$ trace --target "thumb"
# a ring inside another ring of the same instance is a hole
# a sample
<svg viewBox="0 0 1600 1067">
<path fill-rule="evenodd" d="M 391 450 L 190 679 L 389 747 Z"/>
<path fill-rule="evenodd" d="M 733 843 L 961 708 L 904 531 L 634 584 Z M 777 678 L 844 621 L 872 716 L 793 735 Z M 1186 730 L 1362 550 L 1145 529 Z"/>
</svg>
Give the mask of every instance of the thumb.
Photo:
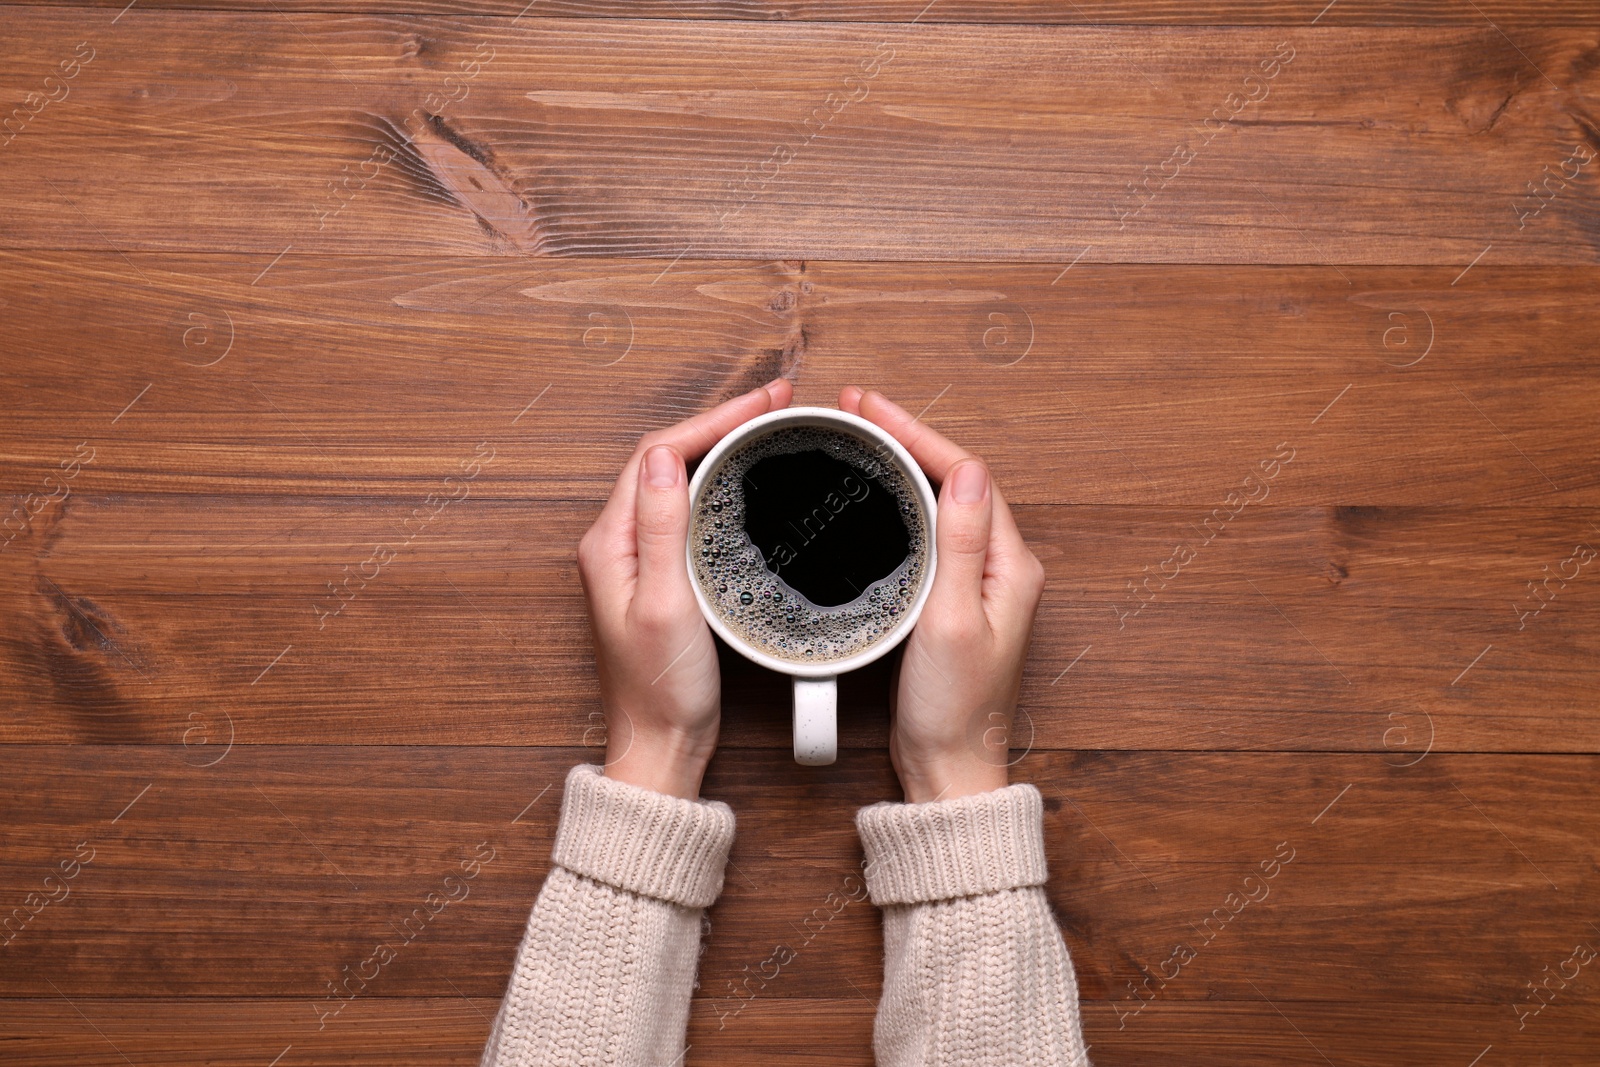
<svg viewBox="0 0 1600 1067">
<path fill-rule="evenodd" d="M 955 464 L 944 479 L 938 504 L 936 527 L 937 565 L 930 598 L 949 608 L 961 610 L 981 608 L 983 574 L 989 546 L 993 503 L 988 471 L 981 461 L 970 459 Z"/>
<path fill-rule="evenodd" d="M 685 589 L 688 580 L 685 553 L 690 511 L 685 465 L 682 456 L 670 446 L 658 445 L 648 450 L 639 465 L 635 523 L 638 564 L 638 584 L 635 596 L 659 603 L 670 603 Z"/>
</svg>

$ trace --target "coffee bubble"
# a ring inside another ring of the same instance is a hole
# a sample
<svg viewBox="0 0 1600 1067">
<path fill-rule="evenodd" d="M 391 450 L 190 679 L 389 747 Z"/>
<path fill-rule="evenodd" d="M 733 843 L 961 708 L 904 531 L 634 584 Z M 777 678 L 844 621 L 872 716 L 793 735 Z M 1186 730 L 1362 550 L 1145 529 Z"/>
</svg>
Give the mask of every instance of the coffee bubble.
<svg viewBox="0 0 1600 1067">
<path fill-rule="evenodd" d="M 927 556 L 932 534 L 913 485 L 883 446 L 840 431 L 816 427 L 783 427 L 731 451 L 706 477 L 692 508 L 693 576 L 720 619 L 741 639 L 762 652 L 797 664 L 824 663 L 846 659 L 872 646 L 895 627 L 916 600 L 926 578 Z M 854 600 L 828 608 L 813 603 L 776 574 L 746 530 L 745 477 L 762 458 L 816 451 L 850 466 L 873 486 L 891 494 L 910 541 L 906 558 L 888 574 L 866 586 Z"/>
</svg>

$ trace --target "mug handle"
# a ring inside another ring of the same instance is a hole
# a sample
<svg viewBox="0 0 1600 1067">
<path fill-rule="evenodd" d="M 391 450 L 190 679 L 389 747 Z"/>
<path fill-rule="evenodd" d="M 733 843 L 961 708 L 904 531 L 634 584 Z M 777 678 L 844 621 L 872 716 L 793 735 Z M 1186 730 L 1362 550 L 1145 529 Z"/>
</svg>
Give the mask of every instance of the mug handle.
<svg viewBox="0 0 1600 1067">
<path fill-rule="evenodd" d="M 835 676 L 819 678 L 794 677 L 793 682 L 793 714 L 794 756 L 797 763 L 808 766 L 823 766 L 835 763 L 837 747 L 836 716 L 837 681 Z"/>
</svg>

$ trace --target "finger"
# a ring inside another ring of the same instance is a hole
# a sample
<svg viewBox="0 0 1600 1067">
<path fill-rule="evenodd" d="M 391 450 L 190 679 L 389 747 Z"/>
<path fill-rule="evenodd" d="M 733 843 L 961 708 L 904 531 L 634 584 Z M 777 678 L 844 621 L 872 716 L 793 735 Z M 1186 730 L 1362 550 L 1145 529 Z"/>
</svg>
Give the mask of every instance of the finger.
<svg viewBox="0 0 1600 1067">
<path fill-rule="evenodd" d="M 929 600 L 958 615 L 975 612 L 981 617 L 984 572 L 989 553 L 994 498 L 988 471 L 980 460 L 960 461 L 949 469 L 941 491 L 936 524 L 937 564 Z"/>
<path fill-rule="evenodd" d="M 852 385 L 845 391 L 856 390 L 853 399 L 858 414 L 886 430 L 903 445 L 932 480 L 942 483 L 952 466 L 975 456 L 938 433 L 875 390 L 863 392 Z M 993 549 L 998 559 L 1011 561 L 1027 550 L 1011 512 L 998 487 L 991 480 L 990 493 L 993 499 L 992 529 L 994 533 Z M 842 392 L 841 405 L 848 403 Z"/>
<path fill-rule="evenodd" d="M 672 446 L 689 462 L 702 457 L 724 436 L 743 423 L 761 414 L 787 406 L 793 395 L 793 384 L 781 376 L 766 385 L 661 431 L 660 443 Z"/>
<path fill-rule="evenodd" d="M 684 593 L 692 593 L 684 557 L 690 514 L 685 465 L 682 457 L 672 446 L 656 445 L 647 450 L 638 468 L 636 531 L 638 572 L 633 601 L 659 606 L 682 602 Z"/>
<path fill-rule="evenodd" d="M 863 390 L 856 386 L 850 385 L 842 389 L 840 395 L 840 406 L 841 410 L 854 414 L 860 415 L 860 402 L 863 395 Z"/>
<path fill-rule="evenodd" d="M 898 712 L 898 696 L 899 684 L 906 645 L 902 644 L 895 651 L 892 657 L 888 707 L 890 718 L 891 737 Z"/>
<path fill-rule="evenodd" d="M 647 435 L 630 457 L 619 476 L 608 503 L 601 516 L 601 521 L 614 524 L 634 515 L 640 463 L 649 445 L 664 444 L 672 447 L 687 461 L 699 459 L 721 438 L 745 422 L 769 411 L 787 407 L 793 396 L 793 385 L 783 377 L 767 384 L 675 425 Z"/>
<path fill-rule="evenodd" d="M 942 482 L 952 466 L 964 459 L 974 458 L 971 453 L 956 445 L 877 391 L 868 390 L 857 398 L 857 413 L 887 431 L 899 441 L 932 479 Z"/>
</svg>

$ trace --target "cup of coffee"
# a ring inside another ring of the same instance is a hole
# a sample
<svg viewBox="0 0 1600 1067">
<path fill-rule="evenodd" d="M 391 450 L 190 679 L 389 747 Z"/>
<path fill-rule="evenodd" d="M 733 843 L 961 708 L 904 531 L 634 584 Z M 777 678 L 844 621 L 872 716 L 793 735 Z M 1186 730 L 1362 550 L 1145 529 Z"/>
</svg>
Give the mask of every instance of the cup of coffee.
<svg viewBox="0 0 1600 1067">
<path fill-rule="evenodd" d="M 936 495 L 911 455 L 886 432 L 863 418 L 833 409 L 801 407 L 771 412 L 747 422 L 721 440 L 700 463 L 690 484 L 691 520 L 686 559 L 699 605 L 713 631 L 748 660 L 793 677 L 795 759 L 803 765 L 827 765 L 837 758 L 836 676 L 878 660 L 908 636 L 929 594 L 935 570 Z"/>
</svg>

